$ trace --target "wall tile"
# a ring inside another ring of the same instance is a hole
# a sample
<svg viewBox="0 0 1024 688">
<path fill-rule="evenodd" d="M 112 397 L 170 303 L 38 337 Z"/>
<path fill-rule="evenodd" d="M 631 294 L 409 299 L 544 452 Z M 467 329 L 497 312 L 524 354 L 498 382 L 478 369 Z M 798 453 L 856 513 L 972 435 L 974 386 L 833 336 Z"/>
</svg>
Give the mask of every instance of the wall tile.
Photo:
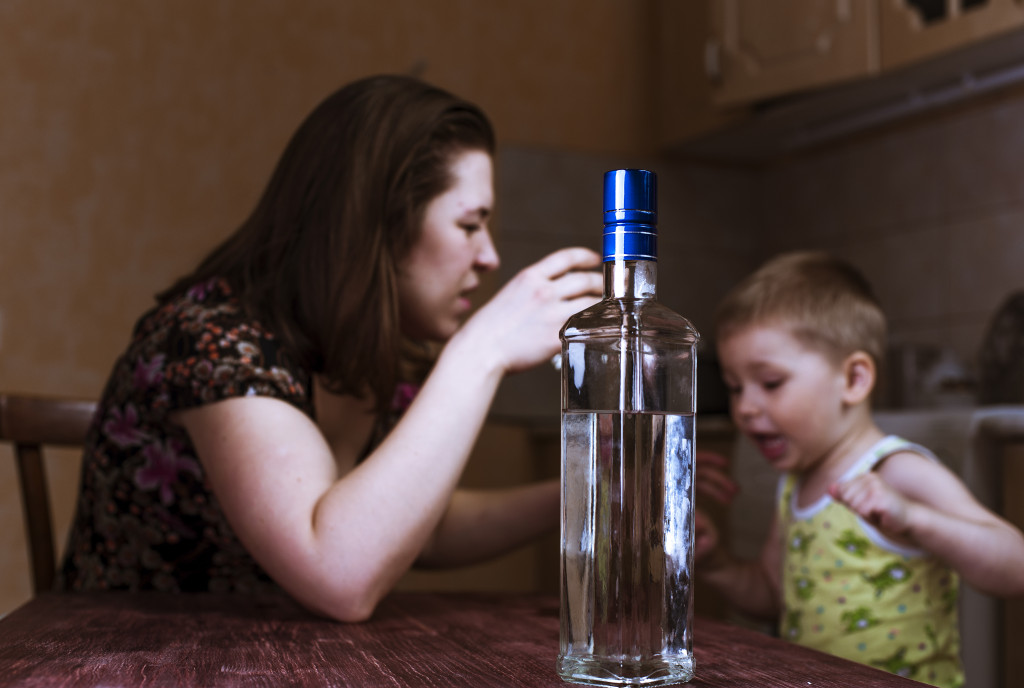
<svg viewBox="0 0 1024 688">
<path fill-rule="evenodd" d="M 659 161 L 659 225 L 662 230 L 659 239 L 669 245 L 734 250 L 749 248 L 752 241 L 756 242 L 758 236 L 749 230 L 761 213 L 761 199 L 757 192 L 758 178 L 754 171 L 704 166 L 673 161 Z"/>
<path fill-rule="evenodd" d="M 894 227 L 927 225 L 941 217 L 940 195 L 942 191 L 938 175 L 942 174 L 937 151 L 943 139 L 943 132 L 932 125 L 923 128 L 885 137 L 872 149 L 873 155 L 866 159 L 860 178 L 862 200 L 869 201 L 864 195 L 870 195 L 870 202 L 866 203 L 867 212 L 860 217 L 864 227 L 878 227 L 887 230 Z"/>
<path fill-rule="evenodd" d="M 953 225 L 946 228 L 950 248 L 951 262 L 949 273 L 950 313 L 976 316 L 993 313 L 1002 303 L 1010 292 L 1024 289 L 1024 207 L 1015 211 Z"/>
<path fill-rule="evenodd" d="M 931 176 L 939 183 L 943 220 L 973 217 L 1024 202 L 1024 177 L 1020 163 L 1024 156 L 1024 102 L 1008 102 L 974 111 L 944 124 L 942 137 L 935 149 L 938 156 L 936 171 Z"/>
<path fill-rule="evenodd" d="M 948 311 L 948 281 L 949 267 L 945 233 L 937 228 L 916 231 L 892 233 L 861 243 L 851 243 L 846 250 L 852 262 L 858 265 L 873 286 L 890 319 L 916 321 L 938 318 Z"/>
</svg>

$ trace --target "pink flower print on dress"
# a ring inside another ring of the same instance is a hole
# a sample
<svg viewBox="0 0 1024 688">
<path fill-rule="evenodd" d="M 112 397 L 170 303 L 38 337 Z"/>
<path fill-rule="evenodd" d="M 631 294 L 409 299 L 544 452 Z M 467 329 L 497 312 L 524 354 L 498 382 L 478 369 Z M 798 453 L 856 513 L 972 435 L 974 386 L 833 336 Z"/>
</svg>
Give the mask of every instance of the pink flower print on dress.
<svg viewBox="0 0 1024 688">
<path fill-rule="evenodd" d="M 158 384 L 163 380 L 163 369 L 166 358 L 165 354 L 158 354 L 147 361 L 141 358 L 137 361 L 134 373 L 134 379 L 133 383 L 135 388 L 140 390 L 149 388 Z"/>
<path fill-rule="evenodd" d="M 399 412 L 403 412 L 408 409 L 419 390 L 419 386 L 409 383 L 399 383 L 396 387 L 392 402 L 392 410 Z"/>
<path fill-rule="evenodd" d="M 107 421 L 103 425 L 103 432 L 115 443 L 121 447 L 125 447 L 139 445 L 147 438 L 147 434 L 138 427 L 139 416 L 134 404 L 129 403 L 124 406 L 123 410 L 117 407 L 111 407 Z"/>
<path fill-rule="evenodd" d="M 187 290 L 186 295 L 190 300 L 197 302 L 202 302 L 208 294 L 215 290 L 218 285 L 219 278 L 212 278 L 204 282 L 200 283 L 193 286 Z"/>
<path fill-rule="evenodd" d="M 199 465 L 194 458 L 178 453 L 181 447 L 179 443 L 172 441 L 168 443 L 155 443 L 147 445 L 143 450 L 143 454 L 146 458 L 146 465 L 136 471 L 134 478 L 136 485 L 142 489 L 147 490 L 158 488 L 161 501 L 164 505 L 169 505 L 173 501 L 174 497 L 172 486 L 178 479 L 179 472 L 186 471 L 198 478 L 202 475 Z"/>
</svg>

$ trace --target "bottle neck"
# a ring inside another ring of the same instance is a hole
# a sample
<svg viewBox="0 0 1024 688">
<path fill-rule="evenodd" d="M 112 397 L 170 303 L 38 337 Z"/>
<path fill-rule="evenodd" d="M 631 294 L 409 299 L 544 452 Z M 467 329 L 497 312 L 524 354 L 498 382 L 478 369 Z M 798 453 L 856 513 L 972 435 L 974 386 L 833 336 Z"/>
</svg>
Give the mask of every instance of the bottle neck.
<svg viewBox="0 0 1024 688">
<path fill-rule="evenodd" d="M 652 260 L 624 260 L 620 258 L 613 261 L 604 262 L 604 297 L 620 299 L 652 299 L 656 297 L 657 263 Z"/>
</svg>

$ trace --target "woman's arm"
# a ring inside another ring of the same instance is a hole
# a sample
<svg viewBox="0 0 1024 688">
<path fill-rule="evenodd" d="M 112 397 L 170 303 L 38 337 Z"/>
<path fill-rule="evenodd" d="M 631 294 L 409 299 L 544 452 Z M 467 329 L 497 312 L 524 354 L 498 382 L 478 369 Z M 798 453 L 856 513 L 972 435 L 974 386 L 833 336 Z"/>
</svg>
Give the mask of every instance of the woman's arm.
<svg viewBox="0 0 1024 688">
<path fill-rule="evenodd" d="M 526 544 L 543 534 L 557 529 L 560 509 L 560 483 L 557 479 L 543 482 L 497 490 L 456 490 L 448 508 L 416 563 L 426 567 L 459 566 L 478 562 L 509 551 Z"/>
<path fill-rule="evenodd" d="M 886 459 L 877 470 L 832 488 L 833 496 L 890 537 L 904 540 L 937 556 L 957 571 L 970 584 L 985 593 L 1000 596 L 1024 595 L 1024 537 L 1018 529 L 980 504 L 958 478 L 946 467 L 916 453 L 901 452 Z"/>
<path fill-rule="evenodd" d="M 503 374 L 548 360 L 558 349 L 557 331 L 569 316 L 591 304 L 604 287 L 600 274 L 575 271 L 595 266 L 599 257 L 587 249 L 564 249 L 521 272 L 459 330 L 442 351 L 433 370 L 402 419 L 371 455 L 358 465 L 343 441 L 327 440 L 318 427 L 300 411 L 276 399 L 241 397 L 181 412 L 177 415 L 190 435 L 224 512 L 243 545 L 277 582 L 303 604 L 319 612 L 343 620 L 363 620 L 422 552 L 429 558 L 452 553 L 447 531 L 467 532 L 459 514 L 468 508 L 497 525 L 515 520 L 514 510 L 550 497 L 528 491 L 502 501 L 489 512 L 460 498 L 450 505 L 451 498 Z M 509 543 L 517 543 L 531 533 L 513 533 Z"/>
</svg>

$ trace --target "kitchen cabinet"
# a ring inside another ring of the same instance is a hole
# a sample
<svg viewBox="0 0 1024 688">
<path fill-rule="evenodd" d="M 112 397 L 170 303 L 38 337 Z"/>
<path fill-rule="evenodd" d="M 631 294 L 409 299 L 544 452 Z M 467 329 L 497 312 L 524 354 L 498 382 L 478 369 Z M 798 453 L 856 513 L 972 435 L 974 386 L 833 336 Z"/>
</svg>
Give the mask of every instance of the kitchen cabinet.
<svg viewBox="0 0 1024 688">
<path fill-rule="evenodd" d="M 705 49 L 709 36 L 711 5 L 707 0 L 658 0 L 655 48 L 660 75 L 656 112 L 659 144 L 666 148 L 740 123 L 750 115 L 745 107 L 729 107 L 714 103 L 714 83 L 705 72 Z"/>
<path fill-rule="evenodd" d="M 747 103 L 835 84 L 897 68 L 962 47 L 1024 25 L 1024 5 L 1018 0 L 772 0 L 710 0 L 712 7 L 705 60 L 706 71 L 716 104 Z"/>
<path fill-rule="evenodd" d="M 661 85 L 660 104 L 662 149 L 717 160 L 762 160 L 968 98 L 1024 80 L 1024 0 L 725 0 L 659 0 Z"/>
<path fill-rule="evenodd" d="M 1015 28 L 1024 27 L 1024 4 L 1019 0 L 881 0 L 879 7 L 879 48 L 882 70 L 899 68 L 919 60 L 936 56 L 977 42 Z"/>
<path fill-rule="evenodd" d="M 728 104 L 750 102 L 834 83 L 875 73 L 878 68 L 877 29 L 877 4 L 873 1 L 829 0 L 712 0 L 711 24 L 705 61 L 708 78 L 714 85 L 715 103 Z"/>
</svg>

